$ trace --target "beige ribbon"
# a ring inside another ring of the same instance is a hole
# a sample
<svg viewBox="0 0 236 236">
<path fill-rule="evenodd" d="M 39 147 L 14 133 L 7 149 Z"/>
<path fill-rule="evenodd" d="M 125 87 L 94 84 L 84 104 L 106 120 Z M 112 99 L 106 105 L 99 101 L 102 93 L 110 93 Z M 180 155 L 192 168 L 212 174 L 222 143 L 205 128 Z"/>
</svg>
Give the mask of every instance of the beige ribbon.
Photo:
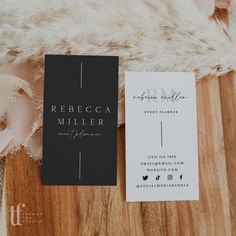
<svg viewBox="0 0 236 236">
<path fill-rule="evenodd" d="M 31 156 L 36 159 L 41 159 L 42 155 L 42 142 L 41 138 L 42 130 L 42 108 L 40 99 L 37 99 L 34 93 L 36 90 L 32 85 L 36 87 L 36 82 L 31 84 L 27 81 L 15 76 L 6 74 L 1 74 L 0 77 L 0 145 L 0 157 L 3 157 L 10 153 L 13 153 L 22 147 L 26 149 L 27 153 Z"/>
</svg>

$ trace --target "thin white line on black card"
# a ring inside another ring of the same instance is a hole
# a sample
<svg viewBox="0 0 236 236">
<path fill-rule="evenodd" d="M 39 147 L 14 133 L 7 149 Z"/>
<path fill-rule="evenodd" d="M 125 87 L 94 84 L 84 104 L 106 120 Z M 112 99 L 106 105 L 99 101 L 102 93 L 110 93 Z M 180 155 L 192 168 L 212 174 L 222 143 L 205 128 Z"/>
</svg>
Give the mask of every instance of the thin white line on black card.
<svg viewBox="0 0 236 236">
<path fill-rule="evenodd" d="M 84 88 L 83 87 L 83 63 L 81 60 L 81 63 L 80 68 L 81 66 L 80 70 L 81 68 L 80 75 L 80 89 Z"/>
<path fill-rule="evenodd" d="M 81 179 L 81 170 L 82 168 L 81 169 L 82 165 L 81 167 L 82 163 L 82 155 L 80 151 L 79 154 L 79 179 Z"/>
</svg>

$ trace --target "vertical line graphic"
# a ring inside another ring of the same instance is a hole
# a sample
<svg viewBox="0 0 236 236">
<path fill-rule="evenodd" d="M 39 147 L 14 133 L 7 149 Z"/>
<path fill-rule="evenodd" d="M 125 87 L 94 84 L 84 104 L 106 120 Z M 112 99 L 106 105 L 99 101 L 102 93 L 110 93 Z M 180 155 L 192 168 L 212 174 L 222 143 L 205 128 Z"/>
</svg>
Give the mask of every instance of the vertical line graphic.
<svg viewBox="0 0 236 236">
<path fill-rule="evenodd" d="M 81 167 L 82 161 L 82 155 L 80 151 L 79 154 L 79 179 L 81 179 L 81 169 L 82 165 Z"/>
<path fill-rule="evenodd" d="M 161 122 L 161 148 L 163 148 L 163 125 L 161 120 L 160 124 Z"/>
<path fill-rule="evenodd" d="M 80 67 L 80 89 L 84 88 L 83 87 L 83 63 L 81 60 Z M 79 154 L 79 164 L 78 162 L 79 166 L 79 174 L 78 172 L 79 176 L 79 181 L 81 178 L 81 167 L 82 161 L 81 163 L 82 159 L 82 155 L 80 151 Z"/>
<path fill-rule="evenodd" d="M 80 89 L 84 88 L 83 87 L 83 63 L 81 60 L 80 69 Z"/>
</svg>

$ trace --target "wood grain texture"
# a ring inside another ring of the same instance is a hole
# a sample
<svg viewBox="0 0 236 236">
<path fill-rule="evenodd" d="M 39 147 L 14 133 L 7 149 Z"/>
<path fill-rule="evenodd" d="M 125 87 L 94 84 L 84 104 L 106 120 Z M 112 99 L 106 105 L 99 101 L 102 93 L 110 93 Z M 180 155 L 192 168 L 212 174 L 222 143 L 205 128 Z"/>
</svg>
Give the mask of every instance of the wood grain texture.
<svg viewBox="0 0 236 236">
<path fill-rule="evenodd" d="M 205 78 L 197 82 L 197 98 L 199 161 L 200 187 L 200 200 L 196 201 L 125 203 L 125 128 L 119 128 L 118 133 L 118 185 L 114 187 L 64 187 L 42 186 L 40 182 L 41 176 L 41 165 L 27 157 L 22 150 L 6 160 L 6 197 L 8 206 L 22 203 L 26 204 L 25 211 L 42 212 L 42 223 L 25 223 L 21 226 L 14 227 L 9 222 L 9 212 L 6 212 L 8 232 L 8 236 L 30 236 L 34 235 L 41 236 L 88 236 L 99 235 L 130 236 L 134 235 L 143 236 L 187 235 L 226 236 L 235 235 L 235 169 L 236 165 L 235 136 L 235 104 L 236 104 L 233 73 L 221 78 L 211 77 Z"/>
<path fill-rule="evenodd" d="M 236 80 L 235 73 L 232 72 L 220 77 L 220 86 L 221 104 L 223 124 L 226 161 L 227 168 L 228 182 L 230 201 L 231 220 L 232 222 L 232 232 L 236 233 L 236 170 L 236 113 Z"/>
<path fill-rule="evenodd" d="M 199 216 L 199 227 L 201 235 L 231 235 L 231 224 L 228 193 L 228 187 L 226 169 L 226 165 L 224 145 L 224 141 L 222 121 L 222 116 L 220 102 L 220 95 L 218 78 L 214 77 L 208 77 L 210 78 L 205 78 L 198 82 L 197 88 L 198 132 L 199 156 L 200 191 Z"/>
</svg>

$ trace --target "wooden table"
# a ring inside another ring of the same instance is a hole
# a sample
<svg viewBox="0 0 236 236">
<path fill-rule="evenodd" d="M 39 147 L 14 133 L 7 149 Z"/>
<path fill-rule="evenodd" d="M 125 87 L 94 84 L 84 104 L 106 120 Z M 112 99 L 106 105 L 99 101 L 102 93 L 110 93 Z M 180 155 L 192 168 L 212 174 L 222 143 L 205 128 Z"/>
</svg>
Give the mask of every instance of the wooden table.
<svg viewBox="0 0 236 236">
<path fill-rule="evenodd" d="M 112 235 L 119 236 L 146 235 L 150 236 L 165 235 L 196 235 L 217 236 L 236 235 L 236 158 L 236 81 L 232 72 L 227 75 L 219 78 L 215 77 L 208 77 L 197 82 L 197 102 L 199 157 L 200 185 L 200 201 L 161 202 L 149 203 L 125 203 L 125 127 L 118 129 L 118 187 L 89 187 L 41 186 L 41 167 L 39 163 L 32 160 L 22 151 L 13 156 L 9 156 L 6 161 L 5 174 L 6 185 L 5 204 L 7 205 L 6 214 L 8 235 L 13 236 L 73 236 Z M 11 226 L 9 208 L 19 203 L 23 203 L 27 206 L 21 211 L 38 213 L 42 213 L 42 223 L 25 223 L 20 226 Z"/>
<path fill-rule="evenodd" d="M 145 203 L 125 203 L 125 131 L 124 126 L 118 130 L 118 183 L 116 187 L 89 187 L 41 186 L 41 167 L 39 163 L 34 161 L 25 155 L 24 151 L 19 151 L 16 155 L 8 156 L 5 165 L 5 179 L 4 212 L 9 236 L 89 236 L 99 235 L 130 236 L 134 235 L 141 236 L 189 235 L 224 236 L 236 235 L 236 130 L 236 82 L 234 73 L 230 73 L 219 78 L 215 77 L 207 77 L 197 82 L 197 101 L 199 160 L 200 188 L 200 201 L 163 202 Z M 26 204 L 21 213 L 38 213 L 42 222 L 26 222 L 19 226 L 12 226 L 10 222 L 10 205 L 15 207 L 20 203 Z M 6 236 L 3 223 L 0 229 L 0 236 Z"/>
</svg>

